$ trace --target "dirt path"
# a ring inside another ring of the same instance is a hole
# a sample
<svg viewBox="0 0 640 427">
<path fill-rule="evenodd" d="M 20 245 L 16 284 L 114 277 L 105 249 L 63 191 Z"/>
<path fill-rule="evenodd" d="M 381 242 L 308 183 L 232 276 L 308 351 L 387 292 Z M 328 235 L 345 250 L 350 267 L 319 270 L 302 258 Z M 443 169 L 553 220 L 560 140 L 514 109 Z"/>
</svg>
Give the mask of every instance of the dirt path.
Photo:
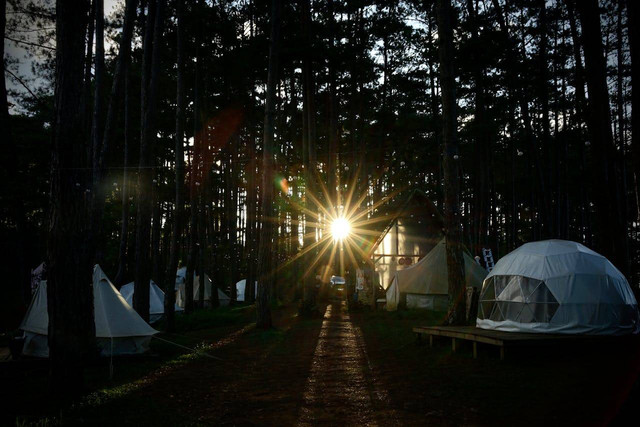
<svg viewBox="0 0 640 427">
<path fill-rule="evenodd" d="M 342 302 L 327 306 L 318 340 L 316 345 L 299 415 L 298 424 L 303 426 L 323 424 L 334 425 L 371 425 L 388 424 L 388 420 L 383 415 L 387 401 L 385 392 L 376 385 L 372 375 L 366 350 L 359 328 L 354 326 L 346 309 L 346 304 Z"/>
<path fill-rule="evenodd" d="M 172 366 L 157 370 L 124 395 L 78 414 L 83 422 L 114 423 L 124 425 L 282 425 L 402 425 L 402 413 L 396 415 L 385 388 L 375 379 L 360 327 L 352 322 L 344 302 L 335 301 L 326 306 L 323 318 L 301 319 L 295 315 L 295 307 L 276 319 L 276 328 L 269 331 L 260 331 L 253 328 L 243 328 L 210 346 L 207 351 L 221 360 L 199 359 L 181 366 Z"/>
</svg>

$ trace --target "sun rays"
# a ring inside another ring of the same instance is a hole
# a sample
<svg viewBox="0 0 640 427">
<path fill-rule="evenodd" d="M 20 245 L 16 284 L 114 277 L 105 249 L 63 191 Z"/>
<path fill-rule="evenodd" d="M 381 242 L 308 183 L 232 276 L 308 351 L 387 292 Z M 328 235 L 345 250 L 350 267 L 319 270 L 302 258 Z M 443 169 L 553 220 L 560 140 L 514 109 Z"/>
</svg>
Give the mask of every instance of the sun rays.
<svg viewBox="0 0 640 427">
<path fill-rule="evenodd" d="M 393 191 L 373 203 L 365 203 L 369 194 L 367 184 L 363 184 L 364 188 L 357 192 L 360 167 L 352 176 L 345 195 L 338 191 L 333 196 L 317 172 L 313 177 L 313 182 L 307 182 L 302 198 L 285 190 L 280 193 L 292 207 L 301 214 L 299 219 L 290 218 L 290 227 L 300 227 L 304 232 L 301 240 L 306 244 L 285 262 L 275 267 L 273 272 L 280 271 L 298 260 L 305 259 L 303 278 L 314 273 L 315 269 L 325 263 L 343 275 L 346 264 L 354 268 L 361 268 L 364 262 L 372 266 L 369 251 L 380 231 L 375 225 L 389 220 L 388 216 L 376 214 L 377 210 L 397 194 L 400 190 Z"/>
<path fill-rule="evenodd" d="M 334 218 L 331 222 L 331 235 L 335 241 L 342 241 L 348 237 L 351 232 L 351 225 L 349 221 L 344 217 L 340 216 L 341 217 Z"/>
</svg>

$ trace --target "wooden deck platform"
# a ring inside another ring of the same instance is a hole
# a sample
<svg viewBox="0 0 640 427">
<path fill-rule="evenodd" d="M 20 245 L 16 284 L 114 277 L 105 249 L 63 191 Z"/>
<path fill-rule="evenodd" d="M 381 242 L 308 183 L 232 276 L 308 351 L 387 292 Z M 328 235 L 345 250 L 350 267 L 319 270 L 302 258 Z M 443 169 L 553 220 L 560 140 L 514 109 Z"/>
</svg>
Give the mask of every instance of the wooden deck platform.
<svg viewBox="0 0 640 427">
<path fill-rule="evenodd" d="M 506 347 L 546 346 L 578 341 L 583 342 L 600 342 L 613 339 L 618 339 L 621 337 L 554 334 L 544 334 L 509 332 L 481 329 L 474 326 L 463 326 L 459 327 L 451 326 L 429 326 L 425 327 L 414 327 L 413 331 L 419 344 L 424 336 L 428 336 L 430 348 L 433 344 L 434 337 L 446 337 L 451 338 L 452 351 L 455 353 L 459 346 L 459 341 L 471 341 L 473 346 L 473 357 L 477 359 L 477 344 L 479 343 L 491 345 L 499 347 L 500 353 L 500 360 L 504 360 Z"/>
</svg>

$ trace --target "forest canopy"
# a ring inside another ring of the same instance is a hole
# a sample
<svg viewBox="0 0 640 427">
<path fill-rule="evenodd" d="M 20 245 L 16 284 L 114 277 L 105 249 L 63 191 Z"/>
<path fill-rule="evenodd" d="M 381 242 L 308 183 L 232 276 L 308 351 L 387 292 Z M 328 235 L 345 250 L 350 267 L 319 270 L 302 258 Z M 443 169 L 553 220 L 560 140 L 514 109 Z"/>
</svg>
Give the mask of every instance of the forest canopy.
<svg viewBox="0 0 640 427">
<path fill-rule="evenodd" d="M 526 242 L 551 238 L 577 240 L 608 257 L 628 278 L 637 292 L 640 275 L 638 264 L 640 133 L 633 110 L 639 96 L 631 89 L 638 70 L 635 2 L 606 0 L 456 0 L 452 2 L 450 59 L 455 98 L 453 174 L 448 178 L 442 162 L 450 145 L 443 142 L 443 80 L 437 2 L 407 1 L 176 1 L 170 0 L 82 1 L 81 63 L 75 64 L 76 111 L 68 113 L 78 121 L 69 174 L 59 173 L 72 190 L 54 178 L 59 160 L 52 156 L 61 117 L 55 88 L 60 75 L 61 40 L 74 34 L 61 32 L 61 14 L 52 0 L 7 0 L 4 51 L 6 107 L 2 118 L 4 142 L 0 239 L 3 243 L 2 275 L 11 284 L 3 328 L 15 328 L 31 297 L 29 271 L 47 258 L 47 242 L 55 228 L 56 189 L 75 192 L 85 236 L 74 243 L 86 253 L 85 265 L 95 262 L 114 274 L 116 286 L 149 278 L 169 290 L 177 267 L 208 274 L 216 285 L 235 298 L 235 283 L 244 277 L 251 283 L 269 268 L 268 301 L 302 296 L 310 267 L 334 264 L 319 242 L 327 235 L 331 219 L 347 211 L 364 221 L 346 266 L 350 275 L 366 263 L 367 251 L 387 214 L 413 190 L 422 190 L 441 212 L 446 210 L 445 180 L 455 179 L 460 241 L 475 256 L 490 247 L 496 259 Z M 256 297 L 248 286 L 248 302 Z"/>
</svg>

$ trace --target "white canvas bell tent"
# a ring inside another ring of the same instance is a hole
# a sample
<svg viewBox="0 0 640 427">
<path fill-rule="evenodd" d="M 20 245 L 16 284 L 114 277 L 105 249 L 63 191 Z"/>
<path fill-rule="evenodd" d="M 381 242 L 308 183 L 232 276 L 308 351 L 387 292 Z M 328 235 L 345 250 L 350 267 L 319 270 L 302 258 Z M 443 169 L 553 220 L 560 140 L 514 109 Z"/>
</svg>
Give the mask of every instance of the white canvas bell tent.
<svg viewBox="0 0 640 427">
<path fill-rule="evenodd" d="M 94 313 L 97 344 L 103 356 L 143 353 L 148 350 L 151 337 L 158 332 L 146 323 L 125 300 L 113 285 L 100 267 L 95 265 L 93 275 Z M 48 341 L 47 284 L 44 280 L 38 287 L 20 328 L 24 333 L 25 339 L 23 354 L 31 356 L 49 357 Z"/>
<path fill-rule="evenodd" d="M 446 248 L 445 239 L 442 239 L 425 257 L 415 264 L 395 273 L 390 286 L 386 289 L 386 310 L 395 312 L 399 307 L 414 308 L 422 308 L 440 311 L 446 311 L 448 304 L 448 270 L 446 258 Z M 467 287 L 481 288 L 483 280 L 488 273 L 464 250 L 463 255 L 465 266 L 465 279 Z"/>
<path fill-rule="evenodd" d="M 236 283 L 236 291 L 237 301 L 242 302 L 246 301 L 245 300 L 246 279 L 242 279 Z M 254 286 L 254 296 L 257 295 L 257 281 L 255 281 Z"/>
<path fill-rule="evenodd" d="M 624 275 L 603 256 L 576 242 L 560 240 L 548 240 L 527 243 L 500 259 L 484 282 L 476 324 L 478 328 L 520 332 L 613 335 L 634 334 L 640 332 L 640 318 L 636 300 Z"/>
<path fill-rule="evenodd" d="M 149 306 L 150 323 L 154 323 L 161 319 L 164 314 L 164 302 L 165 294 L 157 285 L 153 280 L 151 280 L 149 291 L 150 293 L 149 298 L 150 308 Z M 133 307 L 134 282 L 131 282 L 121 287 L 120 292 L 129 305 Z M 182 308 L 175 304 L 174 312 L 183 312 Z"/>
<path fill-rule="evenodd" d="M 176 299 L 176 303 L 179 307 L 184 308 L 186 299 L 185 287 L 186 279 L 186 267 L 181 267 L 176 274 L 176 286 L 177 292 Z M 213 287 L 213 284 L 209 276 L 205 274 L 205 282 L 204 297 L 203 299 L 206 307 L 211 304 L 211 291 Z M 199 278 L 194 271 L 193 292 L 193 301 L 199 301 L 200 291 L 200 283 Z M 220 306 L 226 306 L 230 304 L 230 297 L 218 288 L 218 297 Z"/>
<path fill-rule="evenodd" d="M 36 269 L 31 270 L 31 293 L 34 294 L 38 286 L 41 281 L 45 280 L 46 274 L 46 266 L 44 262 L 43 262 L 35 268 Z"/>
</svg>

